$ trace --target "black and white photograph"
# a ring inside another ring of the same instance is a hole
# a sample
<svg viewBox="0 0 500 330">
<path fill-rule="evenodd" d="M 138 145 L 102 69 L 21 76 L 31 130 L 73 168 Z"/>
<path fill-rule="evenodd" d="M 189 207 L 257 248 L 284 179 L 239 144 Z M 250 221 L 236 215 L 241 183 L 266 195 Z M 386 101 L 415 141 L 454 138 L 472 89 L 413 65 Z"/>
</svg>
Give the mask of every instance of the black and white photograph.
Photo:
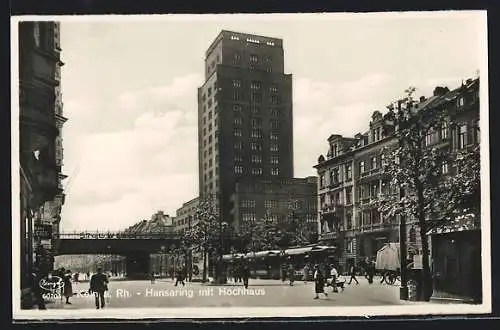
<svg viewBox="0 0 500 330">
<path fill-rule="evenodd" d="M 11 16 L 12 92 L 12 289 L 13 319 L 30 320 L 105 318 L 115 319 L 413 315 L 490 313 L 491 301 L 487 11 L 422 11 L 373 13 L 103 15 Z"/>
</svg>

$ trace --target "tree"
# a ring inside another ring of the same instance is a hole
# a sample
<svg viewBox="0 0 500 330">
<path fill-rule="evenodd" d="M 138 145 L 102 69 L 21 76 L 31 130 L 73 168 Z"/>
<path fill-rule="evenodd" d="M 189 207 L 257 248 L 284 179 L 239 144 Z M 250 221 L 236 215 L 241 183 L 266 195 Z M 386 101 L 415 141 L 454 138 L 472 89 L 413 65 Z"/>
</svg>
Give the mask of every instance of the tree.
<svg viewBox="0 0 500 330">
<path fill-rule="evenodd" d="M 190 242 L 201 249 L 203 253 L 203 281 L 207 281 L 207 253 L 213 253 L 220 246 L 221 234 L 221 227 L 222 225 L 218 209 L 215 204 L 215 200 L 214 196 L 210 195 L 200 200 L 198 207 L 194 215 L 195 224 L 189 231 Z"/>
<path fill-rule="evenodd" d="M 387 132 L 392 132 L 397 141 L 396 147 L 382 150 L 384 157 L 383 171 L 391 178 L 390 184 L 394 187 L 399 187 L 401 192 L 384 194 L 380 199 L 379 211 L 387 217 L 391 218 L 396 215 L 414 217 L 418 222 L 422 247 L 423 275 L 422 287 L 423 300 L 429 301 L 429 280 L 430 276 L 429 257 L 429 249 L 427 237 L 428 227 L 428 219 L 433 217 L 439 210 L 440 206 L 444 204 L 442 192 L 443 188 L 441 171 L 443 163 L 449 161 L 450 152 L 426 145 L 427 137 L 438 132 L 446 117 L 446 111 L 443 107 L 430 101 L 428 105 L 420 108 L 414 104 L 413 95 L 416 89 L 411 87 L 405 91 L 406 97 L 398 102 L 397 114 L 393 108 L 389 107 L 389 112 L 386 116 L 386 121 L 395 124 L 385 128 Z"/>
<path fill-rule="evenodd" d="M 447 178 L 443 185 L 443 194 L 446 194 L 445 202 L 442 206 L 444 211 L 444 217 L 449 220 L 458 219 L 465 217 L 472 216 L 477 220 L 480 216 L 481 196 L 480 169 L 480 147 L 478 145 L 470 150 L 465 150 L 457 153 L 454 164 L 455 173 Z"/>
<path fill-rule="evenodd" d="M 244 221 L 241 226 L 240 235 L 244 243 L 243 245 L 245 249 L 253 252 L 261 250 L 268 250 L 277 249 L 280 238 L 279 228 L 276 221 L 272 218 L 268 212 L 266 212 L 263 218 L 258 221 Z"/>
</svg>

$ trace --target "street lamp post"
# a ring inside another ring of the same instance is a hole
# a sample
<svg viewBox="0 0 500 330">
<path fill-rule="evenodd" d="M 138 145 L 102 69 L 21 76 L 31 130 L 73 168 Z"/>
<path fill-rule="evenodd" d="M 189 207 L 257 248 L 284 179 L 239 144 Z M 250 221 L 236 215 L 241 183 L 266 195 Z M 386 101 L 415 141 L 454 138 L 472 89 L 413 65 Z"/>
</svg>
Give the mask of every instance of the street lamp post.
<svg viewBox="0 0 500 330">
<path fill-rule="evenodd" d="M 160 274 L 160 279 L 163 275 L 163 259 L 165 248 L 166 247 L 162 245 L 160 249 L 161 250 L 160 259 L 160 270 L 159 268 Z"/>
<path fill-rule="evenodd" d="M 400 215 L 400 224 L 399 228 L 400 244 L 400 263 L 401 279 L 400 296 L 400 300 L 408 300 L 407 273 L 406 265 L 407 253 L 406 230 L 406 217 L 402 212 Z M 404 191 L 403 187 L 400 187 L 399 196 L 400 194 L 400 201 L 404 196 Z"/>
</svg>

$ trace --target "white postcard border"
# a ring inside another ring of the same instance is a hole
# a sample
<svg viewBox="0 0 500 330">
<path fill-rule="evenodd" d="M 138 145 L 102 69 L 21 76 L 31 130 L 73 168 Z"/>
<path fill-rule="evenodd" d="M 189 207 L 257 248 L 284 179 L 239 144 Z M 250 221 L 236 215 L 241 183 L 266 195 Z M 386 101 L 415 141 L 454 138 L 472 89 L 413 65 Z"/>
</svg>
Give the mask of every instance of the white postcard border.
<svg viewBox="0 0 500 330">
<path fill-rule="evenodd" d="M 20 304 L 20 247 L 17 243 L 20 236 L 19 215 L 20 205 L 19 136 L 19 126 L 18 22 L 25 21 L 102 22 L 112 22 L 121 21 L 138 22 L 146 20 L 188 20 L 199 19 L 222 22 L 226 18 L 234 18 L 234 14 L 202 14 L 133 15 L 31 16 L 11 16 L 11 94 L 12 182 L 12 294 L 13 318 L 17 320 L 39 320 L 66 319 L 70 320 L 90 318 L 106 319 L 111 318 L 127 319 L 178 318 L 194 319 L 203 318 L 247 318 L 270 317 L 353 316 L 363 317 L 376 316 L 464 314 L 483 314 L 491 312 L 491 265 L 490 198 L 489 125 L 487 16 L 486 11 L 469 11 L 401 12 L 369 13 L 262 14 L 238 14 L 242 19 L 255 20 L 311 20 L 347 20 L 359 14 L 369 18 L 380 18 L 401 19 L 415 16 L 432 18 L 441 15 L 465 15 L 474 16 L 483 29 L 478 48 L 481 53 L 480 113 L 481 157 L 481 188 L 482 208 L 481 206 L 483 302 L 477 305 L 420 303 L 407 302 L 400 306 L 368 306 L 346 307 L 337 306 L 315 307 L 225 307 L 207 308 L 203 307 L 161 308 L 112 308 L 104 310 L 87 309 L 71 310 L 22 310 Z"/>
</svg>

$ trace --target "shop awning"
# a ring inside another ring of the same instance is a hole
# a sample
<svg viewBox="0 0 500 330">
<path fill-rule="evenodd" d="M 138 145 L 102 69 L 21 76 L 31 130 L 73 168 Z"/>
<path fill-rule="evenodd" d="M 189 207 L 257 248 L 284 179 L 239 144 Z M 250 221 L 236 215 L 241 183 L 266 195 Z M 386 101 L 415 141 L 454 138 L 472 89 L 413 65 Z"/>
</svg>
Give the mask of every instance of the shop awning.
<svg viewBox="0 0 500 330">
<path fill-rule="evenodd" d="M 311 253 L 312 252 L 321 252 L 329 250 L 334 250 L 338 247 L 334 246 L 325 246 L 321 245 L 323 246 L 316 246 L 312 247 Z"/>
<path fill-rule="evenodd" d="M 458 217 L 456 219 L 448 221 L 443 220 L 444 223 L 440 225 L 433 228 L 427 232 L 427 235 L 434 235 L 450 233 L 457 232 L 469 231 L 474 230 L 478 230 L 481 228 L 477 224 L 475 215 L 469 214 L 464 216 Z"/>
<path fill-rule="evenodd" d="M 279 255 L 280 253 L 280 251 L 278 250 L 268 250 L 266 251 L 260 251 L 255 253 L 254 256 L 257 257 L 264 257 L 274 255 Z"/>
<path fill-rule="evenodd" d="M 246 256 L 242 253 L 238 253 L 236 254 L 226 254 L 222 256 L 222 259 L 225 260 L 233 260 L 240 259 Z"/>
<path fill-rule="evenodd" d="M 288 255 L 295 255 L 304 254 L 312 251 L 313 247 L 303 247 L 301 248 L 294 248 L 285 250 L 285 254 Z"/>
</svg>

